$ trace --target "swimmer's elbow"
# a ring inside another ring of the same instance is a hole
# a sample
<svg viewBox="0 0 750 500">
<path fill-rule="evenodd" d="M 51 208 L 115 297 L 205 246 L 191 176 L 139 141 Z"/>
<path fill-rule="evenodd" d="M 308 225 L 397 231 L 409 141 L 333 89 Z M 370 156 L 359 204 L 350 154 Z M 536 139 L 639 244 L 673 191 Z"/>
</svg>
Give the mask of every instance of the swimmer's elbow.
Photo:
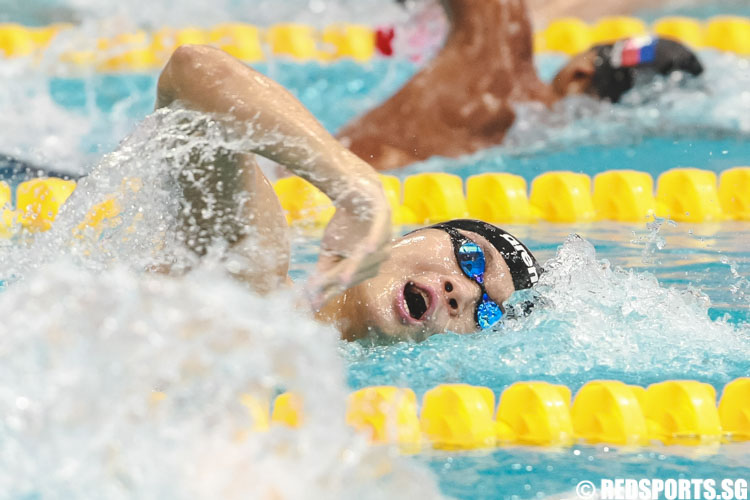
<svg viewBox="0 0 750 500">
<path fill-rule="evenodd" d="M 157 107 L 168 105 L 172 100 L 179 99 L 193 100 L 207 88 L 211 85 L 221 81 L 233 72 L 237 64 L 243 65 L 220 49 L 203 45 L 182 45 L 173 52 L 159 79 L 157 87 Z"/>
<path fill-rule="evenodd" d="M 194 45 L 182 45 L 175 50 L 170 57 L 160 75 L 157 85 L 157 89 L 159 100 L 157 107 L 168 104 L 165 97 L 169 96 L 169 101 L 173 100 L 176 96 L 177 90 L 195 70 L 190 68 L 197 68 L 201 66 L 203 61 L 209 57 L 209 47 Z"/>
<path fill-rule="evenodd" d="M 213 60 L 221 51 L 213 47 L 202 45 L 183 45 L 175 49 L 166 66 L 172 70 L 183 71 L 195 70 L 195 68 L 200 67 L 204 62 Z"/>
<path fill-rule="evenodd" d="M 194 84 L 198 83 L 211 84 L 246 72 L 251 69 L 240 61 L 224 51 L 215 47 L 204 45 L 184 45 L 177 48 L 173 53 L 167 66 L 168 71 L 176 81 Z"/>
</svg>

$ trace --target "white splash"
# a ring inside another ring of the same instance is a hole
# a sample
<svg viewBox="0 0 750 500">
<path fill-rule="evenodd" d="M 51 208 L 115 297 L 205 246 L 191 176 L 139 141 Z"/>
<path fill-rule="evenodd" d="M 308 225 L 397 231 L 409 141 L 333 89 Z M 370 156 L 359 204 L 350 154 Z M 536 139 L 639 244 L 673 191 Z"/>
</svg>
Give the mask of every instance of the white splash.
<svg viewBox="0 0 750 500">
<path fill-rule="evenodd" d="M 200 260 L 183 243 L 192 230 L 178 224 L 178 213 L 191 210 L 180 194 L 180 186 L 200 187 L 201 178 L 220 151 L 246 151 L 260 145 L 217 118 L 181 109 L 163 109 L 150 116 L 81 182 L 47 233 L 22 234 L 0 248 L 0 277 L 13 281 L 0 295 L 0 443 L 0 498 L 32 497 L 70 499 L 105 498 L 387 498 L 440 497 L 435 483 L 426 471 L 393 458 L 393 449 L 371 447 L 344 425 L 346 393 L 343 364 L 337 353 L 338 332 L 296 311 L 292 292 L 259 298 L 230 278 L 221 256 L 227 244 L 209 244 L 207 257 Z M 255 422 L 240 401 L 243 393 L 263 402 L 280 390 L 292 390 L 304 399 L 304 426 L 298 431 L 279 429 L 243 437 Z M 122 208 L 119 215 L 99 231 L 78 229 L 92 205 L 114 198 Z M 162 264 L 172 265 L 172 276 L 149 274 L 144 269 Z M 167 396 L 159 403 L 152 399 L 155 389 Z M 213 195 L 205 192 L 202 201 L 211 208 Z M 217 218 L 238 216 L 231 209 Z M 252 254 L 262 255 L 267 249 L 254 248 Z"/>
<path fill-rule="evenodd" d="M 81 153 L 81 140 L 90 130 L 91 120 L 66 109 L 54 102 L 49 92 L 48 76 L 32 66 L 30 60 L 0 60 L 0 77 L 3 81 L 3 88 L 0 94 L 0 128 L 0 154 L 5 154 L 20 158 L 39 166 L 52 165 L 60 171 L 73 172 L 80 172 L 84 165 L 85 155 Z"/>
<path fill-rule="evenodd" d="M 0 492 L 0 498 L 89 499 L 232 498 L 439 498 L 435 484 L 428 473 L 393 457 L 392 450 L 372 447 L 346 427 L 344 420 L 345 387 L 342 362 L 336 352 L 337 333 L 296 312 L 288 295 L 258 298 L 218 272 L 199 270 L 182 279 L 139 275 L 121 267 L 95 274 L 63 260 L 35 272 L 0 295 L 0 414 Z M 254 422 L 239 400 L 244 393 L 261 400 L 282 389 L 293 390 L 305 399 L 304 424 L 299 430 L 273 427 L 268 433 L 248 433 Z M 167 397 L 157 403 L 152 391 L 161 390 Z"/>
<path fill-rule="evenodd" d="M 539 290 L 546 305 L 539 315 L 531 315 L 522 327 L 559 331 L 561 352 L 548 353 L 549 373 L 566 372 L 574 364 L 577 372 L 595 366 L 616 367 L 625 371 L 664 371 L 679 370 L 680 366 L 689 366 L 693 372 L 702 371 L 711 376 L 733 371 L 727 367 L 741 359 L 731 353 L 746 352 L 750 338 L 747 326 L 734 327 L 721 321 L 712 321 L 708 316 L 709 297 L 693 287 L 682 288 L 662 287 L 651 273 L 614 268 L 605 260 L 597 260 L 593 245 L 576 235 L 571 235 L 559 250 L 557 256 L 546 263 Z"/>
</svg>

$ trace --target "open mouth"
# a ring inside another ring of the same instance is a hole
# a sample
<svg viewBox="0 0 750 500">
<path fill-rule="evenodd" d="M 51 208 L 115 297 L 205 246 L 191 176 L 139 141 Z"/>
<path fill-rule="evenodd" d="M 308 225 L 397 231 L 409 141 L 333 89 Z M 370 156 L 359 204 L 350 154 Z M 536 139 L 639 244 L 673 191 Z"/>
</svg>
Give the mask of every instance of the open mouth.
<svg viewBox="0 0 750 500">
<path fill-rule="evenodd" d="M 419 287 L 413 282 L 406 283 L 404 290 L 404 301 L 406 305 L 406 311 L 410 317 L 416 320 L 420 320 L 424 319 L 425 314 L 428 310 L 430 305 L 430 296 L 426 291 Z"/>
</svg>

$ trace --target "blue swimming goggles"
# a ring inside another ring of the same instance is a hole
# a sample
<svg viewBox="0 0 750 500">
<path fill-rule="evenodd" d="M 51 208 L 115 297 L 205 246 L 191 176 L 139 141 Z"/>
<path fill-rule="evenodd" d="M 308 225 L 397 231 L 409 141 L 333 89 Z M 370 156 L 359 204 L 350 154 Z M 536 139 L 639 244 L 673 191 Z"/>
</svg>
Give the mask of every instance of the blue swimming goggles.
<svg viewBox="0 0 750 500">
<path fill-rule="evenodd" d="M 475 320 L 481 330 L 489 329 L 501 320 L 505 313 L 504 307 L 490 299 L 484 284 L 484 275 L 486 268 L 486 261 L 484 252 L 478 244 L 466 237 L 456 229 L 448 226 L 438 227 L 445 231 L 449 236 L 453 245 L 456 258 L 460 268 L 466 276 L 479 285 L 482 295 L 475 312 Z"/>
</svg>

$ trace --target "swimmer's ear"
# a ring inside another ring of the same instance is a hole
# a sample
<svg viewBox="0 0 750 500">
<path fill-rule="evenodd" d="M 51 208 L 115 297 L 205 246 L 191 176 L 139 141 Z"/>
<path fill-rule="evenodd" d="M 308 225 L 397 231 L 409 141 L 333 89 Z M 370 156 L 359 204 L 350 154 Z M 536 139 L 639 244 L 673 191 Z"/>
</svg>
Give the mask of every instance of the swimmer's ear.
<svg viewBox="0 0 750 500">
<path fill-rule="evenodd" d="M 562 97 L 569 95 L 585 93 L 590 86 L 594 75 L 595 69 L 593 53 L 589 52 L 578 55 L 571 59 L 567 65 L 556 75 L 553 81 L 553 87 L 556 93 Z"/>
</svg>

